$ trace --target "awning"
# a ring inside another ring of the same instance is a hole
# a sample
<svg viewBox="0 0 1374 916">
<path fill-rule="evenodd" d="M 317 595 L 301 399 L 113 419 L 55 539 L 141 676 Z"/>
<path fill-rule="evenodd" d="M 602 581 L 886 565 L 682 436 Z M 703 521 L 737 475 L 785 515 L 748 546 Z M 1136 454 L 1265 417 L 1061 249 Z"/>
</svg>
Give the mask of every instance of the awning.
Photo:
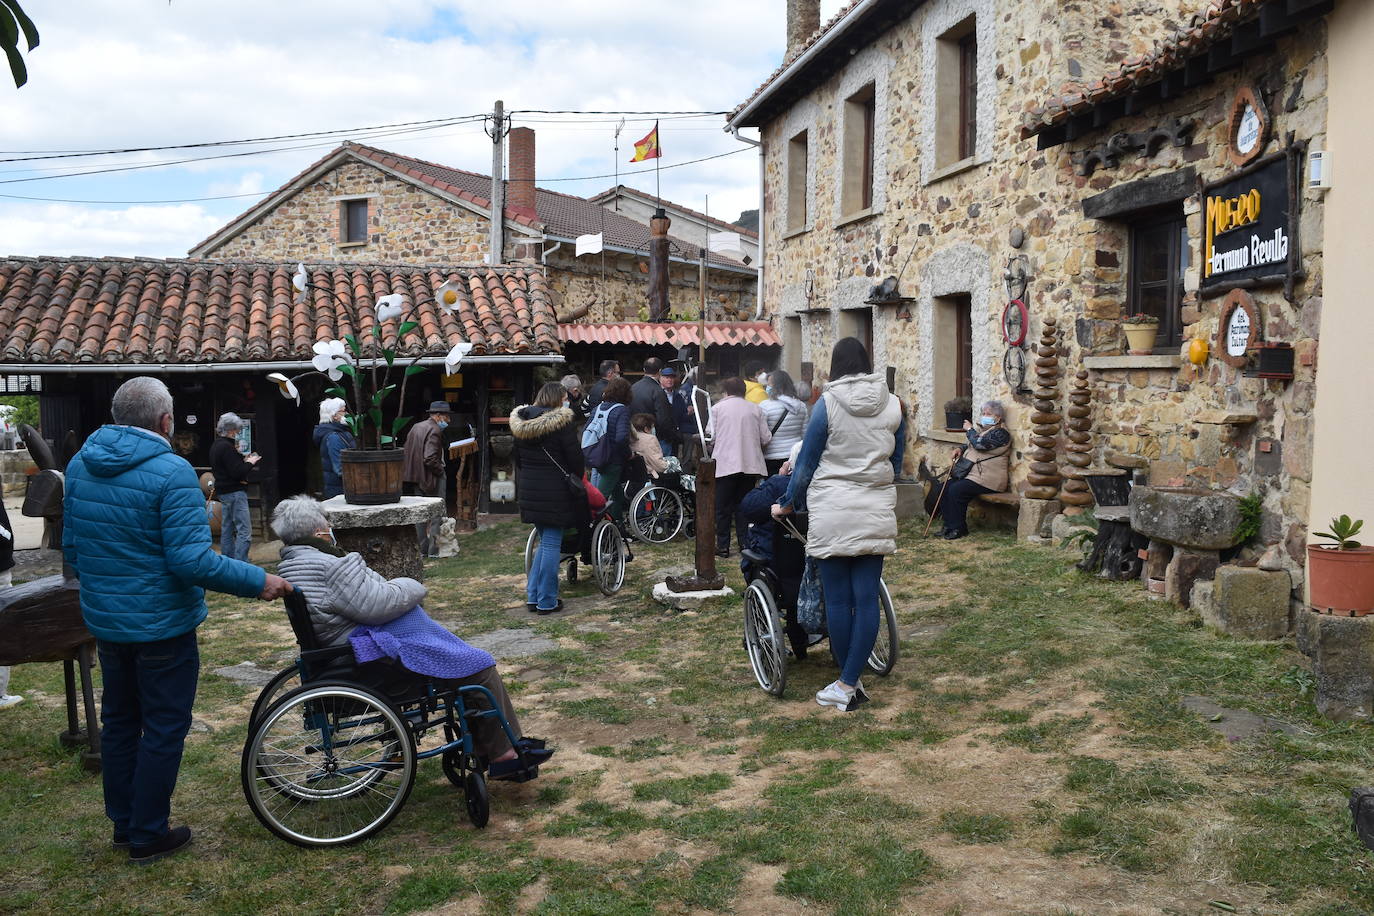
<svg viewBox="0 0 1374 916">
<path fill-rule="evenodd" d="M 563 343 L 584 344 L 627 344 L 684 346 L 701 344 L 701 325 L 697 323 L 622 322 L 618 323 L 572 324 L 559 324 L 558 329 L 559 338 Z M 705 343 L 709 346 L 782 346 L 774 327 L 768 322 L 754 321 L 750 322 L 707 322 L 705 326 Z"/>
</svg>

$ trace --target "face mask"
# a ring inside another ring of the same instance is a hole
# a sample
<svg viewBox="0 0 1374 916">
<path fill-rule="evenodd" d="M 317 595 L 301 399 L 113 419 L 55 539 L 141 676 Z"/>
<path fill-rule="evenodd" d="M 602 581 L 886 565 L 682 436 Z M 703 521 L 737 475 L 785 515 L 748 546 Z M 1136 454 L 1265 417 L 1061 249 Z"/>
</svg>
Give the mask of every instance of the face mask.
<svg viewBox="0 0 1374 916">
<path fill-rule="evenodd" d="M 327 533 L 327 537 L 330 543 L 337 545 L 337 540 L 333 531 L 331 527 Z"/>
<path fill-rule="evenodd" d="M 774 394 L 774 390 L 773 386 L 769 385 L 765 387 L 765 391 L 767 395 L 771 396 Z"/>
<path fill-rule="evenodd" d="M 566 398 L 562 403 L 562 407 L 564 408 L 568 408 L 570 403 Z"/>
<path fill-rule="evenodd" d="M 760 373 L 755 379 L 761 384 L 766 384 L 768 378 L 767 373 Z"/>
<path fill-rule="evenodd" d="M 996 420 L 994 417 L 983 415 L 985 416 L 980 416 L 979 421 L 982 426 L 990 426 L 995 424 Z"/>
<path fill-rule="evenodd" d="M 438 429 L 443 430 L 447 428 L 449 424 L 448 421 L 440 420 L 436 422 Z"/>
</svg>

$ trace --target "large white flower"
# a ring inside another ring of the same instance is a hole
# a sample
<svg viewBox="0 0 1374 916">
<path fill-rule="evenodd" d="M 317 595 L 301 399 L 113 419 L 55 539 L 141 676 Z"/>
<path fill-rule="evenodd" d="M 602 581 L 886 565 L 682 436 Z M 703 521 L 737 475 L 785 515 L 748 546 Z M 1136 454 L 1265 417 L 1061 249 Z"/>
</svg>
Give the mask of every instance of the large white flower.
<svg viewBox="0 0 1374 916">
<path fill-rule="evenodd" d="M 347 364 L 349 360 L 346 351 L 345 344 L 337 340 L 318 341 L 312 346 L 315 354 L 312 360 L 312 364 L 316 370 L 327 374 L 330 379 L 336 381 L 341 378 L 343 374 L 338 367 L 342 364 Z"/>
<path fill-rule="evenodd" d="M 380 322 L 397 319 L 404 313 L 405 301 L 403 295 L 399 293 L 389 295 L 381 297 L 376 300 L 376 318 Z"/>
<path fill-rule="evenodd" d="M 300 396 L 298 391 L 292 380 L 283 373 L 271 373 L 267 375 L 267 379 L 278 386 L 283 396 L 289 399 L 294 398 L 297 404 L 300 405 Z"/>
<path fill-rule="evenodd" d="M 440 307 L 450 310 L 456 309 L 460 305 L 462 285 L 456 281 L 448 281 L 435 290 L 436 301 Z"/>
<path fill-rule="evenodd" d="M 456 373 L 461 365 L 463 359 L 466 357 L 473 347 L 472 342 L 462 342 L 455 345 L 448 353 L 445 358 L 445 369 L 447 374 L 451 375 Z"/>
<path fill-rule="evenodd" d="M 297 271 L 292 278 L 292 284 L 295 291 L 299 294 L 304 294 L 308 288 L 309 276 L 304 263 L 298 263 Z"/>
</svg>

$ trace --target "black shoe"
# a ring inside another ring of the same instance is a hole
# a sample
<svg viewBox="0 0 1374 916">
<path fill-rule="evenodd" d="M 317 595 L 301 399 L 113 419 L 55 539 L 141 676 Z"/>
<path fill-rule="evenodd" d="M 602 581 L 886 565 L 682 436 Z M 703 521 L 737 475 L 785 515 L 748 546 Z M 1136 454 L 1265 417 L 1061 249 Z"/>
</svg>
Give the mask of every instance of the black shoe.
<svg viewBox="0 0 1374 916">
<path fill-rule="evenodd" d="M 628 541 L 627 540 L 624 550 L 624 559 L 626 563 L 630 562 L 634 560 L 634 555 L 628 545 Z"/>
<path fill-rule="evenodd" d="M 131 846 L 131 842 L 127 834 L 116 831 L 112 834 L 111 844 L 112 848 L 118 850 L 128 850 Z"/>
<path fill-rule="evenodd" d="M 959 531 L 961 530 L 949 530 L 944 535 L 945 540 L 953 540 L 960 539 L 967 536 L 967 530 Z"/>
<path fill-rule="evenodd" d="M 179 826 L 168 831 L 154 843 L 141 846 L 130 846 L 129 856 L 132 863 L 138 865 L 146 865 L 173 854 L 188 846 L 192 840 L 192 830 L 187 826 Z"/>
<path fill-rule="evenodd" d="M 536 602 L 526 602 L 526 607 L 528 612 L 533 613 L 537 613 L 537 606 Z"/>
<path fill-rule="evenodd" d="M 562 599 L 559 599 L 555 607 L 550 609 L 541 609 L 536 606 L 534 609 L 534 613 L 542 616 L 554 614 L 564 610 L 564 603 Z"/>
<path fill-rule="evenodd" d="M 731 554 L 729 548 L 718 548 L 714 554 L 719 558 L 729 558 Z"/>
</svg>

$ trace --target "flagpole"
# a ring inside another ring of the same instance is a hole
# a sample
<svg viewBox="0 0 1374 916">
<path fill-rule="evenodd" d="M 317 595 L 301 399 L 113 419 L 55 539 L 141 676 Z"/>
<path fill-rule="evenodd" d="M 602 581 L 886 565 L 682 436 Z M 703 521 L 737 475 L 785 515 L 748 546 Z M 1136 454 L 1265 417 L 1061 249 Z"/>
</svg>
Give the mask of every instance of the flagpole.
<svg viewBox="0 0 1374 916">
<path fill-rule="evenodd" d="M 654 133 L 657 150 L 657 154 L 655 158 L 656 184 L 656 195 L 658 206 L 661 210 L 662 203 L 661 196 L 661 178 L 660 167 L 662 155 L 661 154 L 661 135 L 659 132 L 659 122 L 657 119 L 655 123 Z"/>
</svg>

